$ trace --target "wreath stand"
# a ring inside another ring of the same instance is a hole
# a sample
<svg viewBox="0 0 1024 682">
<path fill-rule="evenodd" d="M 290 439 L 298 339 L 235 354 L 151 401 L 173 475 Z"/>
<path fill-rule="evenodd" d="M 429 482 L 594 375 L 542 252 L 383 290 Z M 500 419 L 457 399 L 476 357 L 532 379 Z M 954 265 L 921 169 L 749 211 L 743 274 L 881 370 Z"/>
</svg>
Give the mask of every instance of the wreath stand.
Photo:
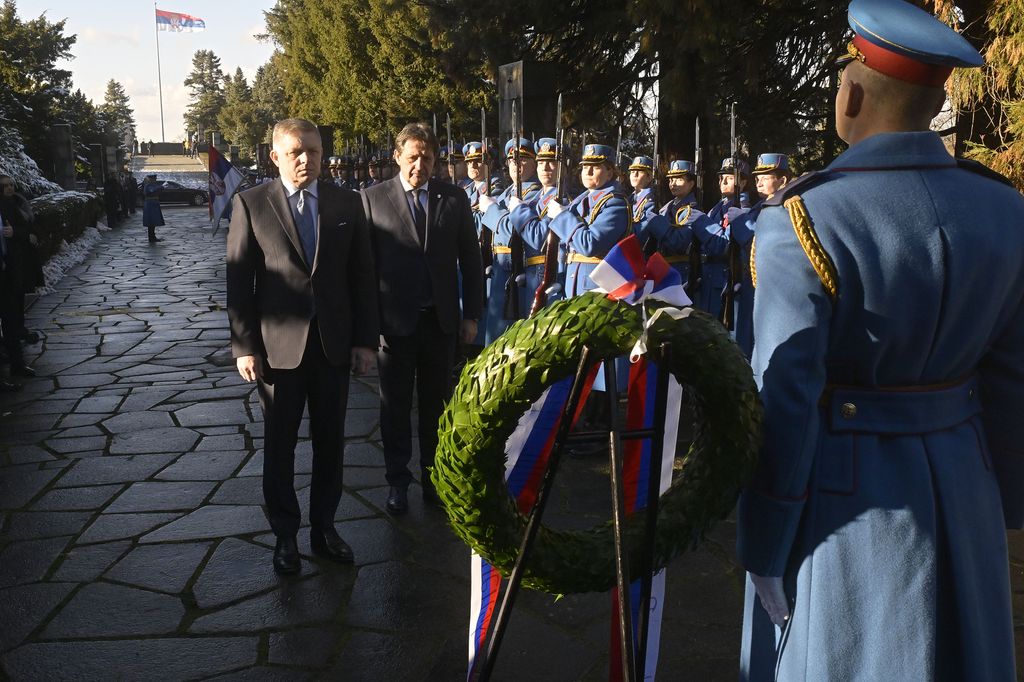
<svg viewBox="0 0 1024 682">
<path fill-rule="evenodd" d="M 574 444 L 608 442 L 610 454 L 610 481 L 612 488 L 613 529 L 618 599 L 619 642 L 621 651 L 622 679 L 626 682 L 645 679 L 645 670 L 654 557 L 668 389 L 671 372 L 658 372 L 655 399 L 653 428 L 643 429 L 622 429 L 619 423 L 615 361 L 594 359 L 591 348 L 584 346 L 540 488 L 530 512 L 517 557 L 500 604 L 494 628 L 489 637 L 477 681 L 489 682 L 522 580 L 530 550 L 538 532 L 546 503 L 553 484 L 563 447 Z M 622 473 L 623 467 L 622 440 L 651 439 L 651 455 L 649 465 L 644 544 L 641 548 L 641 587 L 637 645 L 638 657 L 634 655 L 628 550 L 624 541 L 625 506 Z M 571 433 L 572 419 L 578 408 L 586 376 L 596 362 L 602 362 L 610 417 L 608 429 Z M 671 344 L 664 343 L 646 357 L 650 361 L 658 360 L 666 369 L 671 363 Z"/>
</svg>

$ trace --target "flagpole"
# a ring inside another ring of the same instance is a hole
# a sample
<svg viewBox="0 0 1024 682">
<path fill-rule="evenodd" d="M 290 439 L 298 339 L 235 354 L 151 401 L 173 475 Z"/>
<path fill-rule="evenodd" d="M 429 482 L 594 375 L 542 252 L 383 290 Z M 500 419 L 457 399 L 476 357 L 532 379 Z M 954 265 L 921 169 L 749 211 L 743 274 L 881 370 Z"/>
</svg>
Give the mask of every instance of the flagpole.
<svg viewBox="0 0 1024 682">
<path fill-rule="evenodd" d="M 164 126 L 164 116 L 162 98 L 162 83 L 159 44 L 159 24 L 156 20 L 156 0 L 154 0 L 154 23 L 156 34 L 156 50 L 158 69 L 158 90 L 160 110 L 161 130 L 161 142 L 166 142 Z"/>
</svg>

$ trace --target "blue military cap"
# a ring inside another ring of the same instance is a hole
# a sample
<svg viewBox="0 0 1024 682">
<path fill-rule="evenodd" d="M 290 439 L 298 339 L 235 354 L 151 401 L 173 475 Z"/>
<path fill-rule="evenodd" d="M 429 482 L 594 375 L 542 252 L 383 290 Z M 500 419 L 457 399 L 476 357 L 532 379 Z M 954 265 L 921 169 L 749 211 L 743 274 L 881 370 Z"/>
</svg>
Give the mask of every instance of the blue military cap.
<svg viewBox="0 0 1024 682">
<path fill-rule="evenodd" d="M 787 155 L 779 153 L 764 153 L 757 156 L 757 163 L 753 171 L 754 175 L 770 173 L 778 173 L 791 174 L 791 170 L 789 164 Z"/>
<path fill-rule="evenodd" d="M 537 140 L 534 146 L 535 153 L 538 160 L 544 159 L 549 160 L 553 160 L 557 158 L 557 141 L 553 138 L 545 137 Z"/>
<path fill-rule="evenodd" d="M 450 151 L 450 155 L 453 161 L 462 161 L 465 159 L 464 154 L 459 146 L 455 145 Z"/>
<path fill-rule="evenodd" d="M 466 161 L 476 161 L 484 159 L 483 146 L 480 142 L 473 141 L 466 143 L 463 147 L 463 154 Z"/>
<path fill-rule="evenodd" d="M 329 157 L 329 165 L 333 167 L 334 166 L 339 166 L 341 162 L 341 161 L 340 157 L 336 156 L 333 156 Z"/>
<path fill-rule="evenodd" d="M 519 156 L 531 159 L 535 158 L 534 145 L 532 141 L 524 137 L 518 138 L 519 152 Z M 504 148 L 504 152 L 507 159 L 513 159 L 513 150 L 516 144 L 516 139 L 514 138 L 507 141 Z"/>
<path fill-rule="evenodd" d="M 730 156 L 722 160 L 721 168 L 718 173 L 719 175 L 732 174 L 734 173 L 733 160 Z M 738 161 L 739 167 L 738 169 L 741 176 L 749 176 L 749 165 L 744 160 L 740 159 Z"/>
<path fill-rule="evenodd" d="M 614 149 L 608 145 L 598 144 L 588 144 L 584 147 L 583 156 L 579 165 L 598 165 L 606 163 L 615 164 L 616 162 Z"/>
<path fill-rule="evenodd" d="M 696 174 L 696 168 L 694 163 L 686 160 L 675 160 L 670 163 L 666 176 L 670 178 L 679 177 L 684 177 L 688 175 L 695 176 Z"/>
<path fill-rule="evenodd" d="M 447 145 L 439 146 L 439 159 L 446 160 L 448 157 L 449 149 Z"/>
<path fill-rule="evenodd" d="M 848 21 L 855 34 L 848 48 L 849 53 L 840 63 L 856 59 L 869 68 L 889 76 L 912 83 L 941 88 L 954 67 L 980 67 L 984 59 L 967 40 L 930 14 L 902 0 L 853 0 L 848 7 Z"/>
<path fill-rule="evenodd" d="M 652 172 L 654 167 L 653 159 L 646 156 L 636 156 L 633 160 L 628 169 L 630 171 L 641 171 Z"/>
</svg>

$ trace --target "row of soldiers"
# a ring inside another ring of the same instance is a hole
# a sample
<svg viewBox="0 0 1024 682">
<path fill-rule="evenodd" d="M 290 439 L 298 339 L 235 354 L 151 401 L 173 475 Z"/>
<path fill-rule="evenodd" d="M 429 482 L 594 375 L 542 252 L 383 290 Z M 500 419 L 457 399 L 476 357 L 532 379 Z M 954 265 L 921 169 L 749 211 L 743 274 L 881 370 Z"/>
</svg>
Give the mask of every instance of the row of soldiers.
<svg viewBox="0 0 1024 682">
<path fill-rule="evenodd" d="M 696 191 L 698 170 L 692 161 L 673 160 L 666 175 L 672 199 L 658 207 L 654 192 L 655 162 L 648 156 L 637 156 L 629 166 L 630 192 L 619 182 L 615 151 L 608 144 L 586 144 L 580 163 L 580 189 L 562 189 L 559 197 L 558 177 L 567 175 L 553 138 L 508 140 L 503 151 L 510 183 L 490 174 L 485 153 L 479 141 L 466 144 L 460 156 L 465 160 L 466 176 L 455 181 L 466 190 L 472 206 L 488 274 L 486 319 L 481 322 L 477 345 L 487 345 L 499 336 L 517 319 L 526 317 L 537 300 L 576 296 L 595 287 L 588 275 L 619 240 L 635 233 L 649 255 L 658 251 L 679 273 L 693 304 L 727 324 L 749 357 L 753 347 L 752 318 L 754 285 L 749 266 L 756 218 L 763 200 L 787 184 L 793 176 L 786 154 L 761 154 L 752 173 L 744 160 L 738 160 L 738 173 L 732 158 L 723 159 L 718 175 L 722 198 L 706 214 L 699 209 Z M 547 255 L 550 235 L 559 241 L 557 272 L 553 273 Z M 748 194 L 752 175 L 759 200 L 752 205 Z M 723 303 L 732 295 L 732 311 L 726 310 Z"/>
</svg>

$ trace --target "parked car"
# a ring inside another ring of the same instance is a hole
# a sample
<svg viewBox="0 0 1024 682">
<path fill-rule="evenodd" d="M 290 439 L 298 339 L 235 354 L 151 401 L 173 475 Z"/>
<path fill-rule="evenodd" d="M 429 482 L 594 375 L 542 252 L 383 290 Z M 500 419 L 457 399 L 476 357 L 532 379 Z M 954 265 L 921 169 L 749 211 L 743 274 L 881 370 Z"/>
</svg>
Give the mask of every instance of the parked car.
<svg viewBox="0 0 1024 682">
<path fill-rule="evenodd" d="M 186 187 L 177 182 L 169 180 L 158 180 L 157 182 L 163 186 L 160 196 L 161 204 L 165 204 L 182 203 L 196 206 L 205 205 L 208 201 L 208 191 L 204 189 L 198 189 Z M 139 190 L 137 202 L 140 207 L 143 202 L 142 183 L 139 183 Z"/>
</svg>

